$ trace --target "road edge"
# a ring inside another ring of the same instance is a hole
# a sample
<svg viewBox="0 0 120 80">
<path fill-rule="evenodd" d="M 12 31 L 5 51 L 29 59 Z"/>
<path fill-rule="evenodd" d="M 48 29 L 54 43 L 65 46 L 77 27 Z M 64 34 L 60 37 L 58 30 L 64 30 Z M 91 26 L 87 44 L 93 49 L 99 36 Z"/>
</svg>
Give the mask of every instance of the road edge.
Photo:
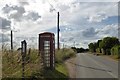
<svg viewBox="0 0 120 80">
<path fill-rule="evenodd" d="M 74 58 L 71 58 L 65 61 L 66 68 L 68 69 L 69 78 L 75 78 L 76 76 L 76 66 L 75 65 L 70 63 L 70 62 L 75 63 L 76 63 L 76 57 L 72 57 Z"/>
</svg>

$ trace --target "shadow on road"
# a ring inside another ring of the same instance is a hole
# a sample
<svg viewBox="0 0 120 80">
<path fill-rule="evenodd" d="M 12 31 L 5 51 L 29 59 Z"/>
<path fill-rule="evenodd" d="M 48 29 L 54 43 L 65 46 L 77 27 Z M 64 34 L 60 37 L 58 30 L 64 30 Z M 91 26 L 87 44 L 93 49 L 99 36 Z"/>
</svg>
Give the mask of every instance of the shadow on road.
<svg viewBox="0 0 120 80">
<path fill-rule="evenodd" d="M 113 71 L 103 69 L 92 67 L 87 66 L 74 63 L 69 61 L 69 63 L 70 63 L 76 66 L 87 68 L 97 70 L 104 71 L 111 72 Z"/>
</svg>

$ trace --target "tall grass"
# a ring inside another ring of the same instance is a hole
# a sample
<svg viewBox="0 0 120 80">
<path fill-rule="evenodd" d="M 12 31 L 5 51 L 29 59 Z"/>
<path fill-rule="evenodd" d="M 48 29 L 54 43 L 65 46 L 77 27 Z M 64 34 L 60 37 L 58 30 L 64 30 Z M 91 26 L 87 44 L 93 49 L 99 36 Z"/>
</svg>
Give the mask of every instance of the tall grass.
<svg viewBox="0 0 120 80">
<path fill-rule="evenodd" d="M 9 78 L 21 78 L 22 76 L 22 64 L 21 60 L 22 62 L 21 58 L 22 60 L 21 53 L 19 52 L 14 50 L 13 52 L 10 51 L 6 49 L 4 49 L 2 53 L 3 54 L 2 57 L 2 68 L 3 66 L 2 71 L 2 77 L 4 78 L 8 77 Z M 26 56 L 25 69 L 25 77 L 29 77 L 32 76 L 33 73 L 40 69 L 40 58 L 39 57 L 41 56 L 38 56 L 38 51 L 34 49 L 32 50 L 31 51 L 30 55 L 27 54 Z"/>
<path fill-rule="evenodd" d="M 71 57 L 75 56 L 75 52 L 71 49 L 67 49 L 65 48 L 58 51 L 57 49 L 56 52 L 55 57 L 56 65 L 55 63 L 56 67 L 55 70 L 44 70 L 41 65 L 40 56 L 39 54 L 38 56 L 38 50 L 34 49 L 31 49 L 31 51 L 29 55 L 27 52 L 25 60 L 26 61 L 25 64 L 25 78 L 38 78 L 42 80 L 46 80 L 47 77 L 54 78 L 68 78 L 68 73 L 66 68 L 64 64 L 63 63 L 65 60 Z M 22 63 L 21 58 L 22 60 L 21 52 L 17 51 L 18 50 L 13 50 L 13 52 L 9 51 L 11 50 L 6 50 L 8 49 L 4 47 L 2 53 L 3 54 L 2 57 L 2 78 L 21 78 L 22 76 Z M 67 80 L 65 79 L 59 79 L 60 80 Z M 58 80 L 58 79 L 54 79 L 54 80 Z M 49 80 L 48 78 L 47 80 Z"/>
<path fill-rule="evenodd" d="M 55 60 L 58 64 L 60 61 L 60 63 L 65 61 L 67 59 L 75 56 L 75 51 L 73 49 L 63 48 L 65 49 L 56 50 L 55 58 L 56 57 L 55 59 L 57 60 Z"/>
</svg>

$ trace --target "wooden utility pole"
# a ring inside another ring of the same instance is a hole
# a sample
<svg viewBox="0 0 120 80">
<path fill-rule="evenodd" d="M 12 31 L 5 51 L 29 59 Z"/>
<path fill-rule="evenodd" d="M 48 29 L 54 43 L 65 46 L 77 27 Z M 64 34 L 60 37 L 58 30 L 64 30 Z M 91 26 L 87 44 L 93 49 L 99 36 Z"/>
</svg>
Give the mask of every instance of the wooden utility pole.
<svg viewBox="0 0 120 80">
<path fill-rule="evenodd" d="M 58 51 L 60 49 L 59 46 L 59 30 L 60 32 L 59 25 L 59 13 L 58 11 L 58 15 L 57 20 L 58 18 L 57 27 L 57 33 L 58 33 L 57 38 L 58 42 L 57 40 L 57 45 Z"/>
<path fill-rule="evenodd" d="M 13 51 L 13 34 L 11 29 L 11 51 Z"/>
</svg>

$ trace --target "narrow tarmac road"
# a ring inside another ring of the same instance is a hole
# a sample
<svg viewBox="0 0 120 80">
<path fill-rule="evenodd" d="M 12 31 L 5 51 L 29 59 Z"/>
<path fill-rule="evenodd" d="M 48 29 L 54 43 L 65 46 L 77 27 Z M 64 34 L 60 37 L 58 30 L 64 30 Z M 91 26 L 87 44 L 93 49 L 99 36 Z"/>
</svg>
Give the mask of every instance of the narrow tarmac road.
<svg viewBox="0 0 120 80">
<path fill-rule="evenodd" d="M 76 65 L 75 63 L 76 67 L 76 78 L 118 78 L 118 62 L 108 58 L 106 58 L 102 56 L 98 56 L 90 54 L 84 53 L 79 53 L 78 55 L 77 53 Z"/>
<path fill-rule="evenodd" d="M 71 70 L 72 71 L 74 71 L 75 75 L 75 76 L 71 78 L 118 78 L 118 62 L 113 60 L 113 59 L 108 58 L 101 56 L 97 56 L 92 54 L 84 53 L 78 53 L 76 57 L 76 60 L 73 62 L 72 60 L 66 61 L 73 66 L 73 64 L 75 68 L 72 70 L 72 67 Z"/>
</svg>

